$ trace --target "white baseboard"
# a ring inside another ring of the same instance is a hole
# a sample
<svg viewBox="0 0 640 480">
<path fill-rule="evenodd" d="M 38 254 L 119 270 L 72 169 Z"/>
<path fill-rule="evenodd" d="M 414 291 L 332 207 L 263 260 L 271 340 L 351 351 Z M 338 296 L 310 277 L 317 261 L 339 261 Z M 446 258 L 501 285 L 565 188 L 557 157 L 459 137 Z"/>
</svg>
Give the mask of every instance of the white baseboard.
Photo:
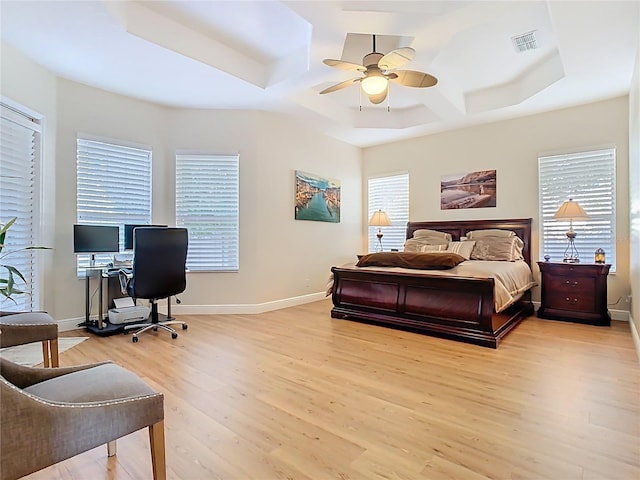
<svg viewBox="0 0 640 480">
<path fill-rule="evenodd" d="M 324 299 L 327 296 L 322 292 L 257 304 L 236 304 L 214 305 L 189 305 L 172 303 L 172 315 L 207 314 L 257 314 L 314 302 Z M 79 329 L 78 324 L 84 322 L 84 317 L 67 319 L 58 321 L 59 331 L 67 331 Z M 164 310 L 161 305 L 159 309 L 161 313 L 166 313 L 166 304 Z"/>
<path fill-rule="evenodd" d="M 321 300 L 325 298 L 325 292 L 316 293 L 258 304 L 236 304 L 214 305 L 188 305 L 172 303 L 172 314 L 257 314 L 304 304 Z"/>
<path fill-rule="evenodd" d="M 85 328 L 83 327 L 79 327 L 78 324 L 82 323 L 86 320 L 84 316 L 82 317 L 59 320 L 57 322 L 59 331 L 68 331 Z"/>
</svg>

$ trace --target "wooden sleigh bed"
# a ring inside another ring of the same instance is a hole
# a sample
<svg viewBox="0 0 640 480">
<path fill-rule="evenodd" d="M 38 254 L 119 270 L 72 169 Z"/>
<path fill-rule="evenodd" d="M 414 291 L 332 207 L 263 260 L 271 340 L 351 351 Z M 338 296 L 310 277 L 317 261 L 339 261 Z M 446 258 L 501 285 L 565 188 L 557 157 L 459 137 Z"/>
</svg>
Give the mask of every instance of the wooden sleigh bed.
<svg viewBox="0 0 640 480">
<path fill-rule="evenodd" d="M 524 318 L 532 314 L 533 308 L 530 289 L 523 293 L 516 302 L 497 314 L 494 307 L 494 278 L 457 277 L 378 271 L 333 266 L 332 310 L 330 315 L 334 318 L 355 320 L 398 328 L 493 348 Z M 469 231 L 485 229 L 513 230 L 524 243 L 522 255 L 526 263 L 531 267 L 531 219 L 513 219 L 509 220 L 485 220 L 434 222 L 409 222 L 407 226 L 407 239 L 412 238 L 414 231 L 421 229 L 430 229 L 451 234 L 453 241 L 457 241 Z"/>
</svg>

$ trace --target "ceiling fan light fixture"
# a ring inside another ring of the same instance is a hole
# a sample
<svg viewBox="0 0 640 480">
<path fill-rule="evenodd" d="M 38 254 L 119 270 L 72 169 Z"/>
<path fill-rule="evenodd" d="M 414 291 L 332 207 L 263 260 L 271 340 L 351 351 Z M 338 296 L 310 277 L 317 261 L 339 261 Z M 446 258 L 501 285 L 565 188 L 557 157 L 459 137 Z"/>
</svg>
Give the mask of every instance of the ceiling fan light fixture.
<svg viewBox="0 0 640 480">
<path fill-rule="evenodd" d="M 361 81 L 363 91 L 368 95 L 376 95 L 380 94 L 385 91 L 388 85 L 388 79 L 378 72 L 377 74 L 371 74 L 369 75 Z"/>
</svg>

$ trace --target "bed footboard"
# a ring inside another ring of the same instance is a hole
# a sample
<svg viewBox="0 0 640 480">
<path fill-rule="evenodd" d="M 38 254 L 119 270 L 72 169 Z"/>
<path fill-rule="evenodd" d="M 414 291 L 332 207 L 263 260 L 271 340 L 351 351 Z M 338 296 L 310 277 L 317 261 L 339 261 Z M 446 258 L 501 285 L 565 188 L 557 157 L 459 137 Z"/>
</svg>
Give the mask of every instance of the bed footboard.
<svg viewBox="0 0 640 480">
<path fill-rule="evenodd" d="M 361 271 L 333 267 L 334 282 L 332 297 L 334 307 L 331 311 L 332 318 L 346 318 L 402 328 L 489 347 L 496 348 L 500 339 L 527 315 L 523 310 L 533 310 L 530 301 L 518 305 L 500 314 L 494 314 L 494 280 L 490 278 L 479 278 L 424 276 L 396 273 Z"/>
</svg>

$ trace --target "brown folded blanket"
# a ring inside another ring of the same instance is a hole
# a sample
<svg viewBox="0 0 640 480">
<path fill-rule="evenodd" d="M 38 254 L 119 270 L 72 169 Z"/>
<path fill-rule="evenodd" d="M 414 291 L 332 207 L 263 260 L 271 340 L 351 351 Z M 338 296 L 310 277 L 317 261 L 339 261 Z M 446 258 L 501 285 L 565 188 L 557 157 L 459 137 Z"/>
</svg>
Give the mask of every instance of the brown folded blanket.
<svg viewBox="0 0 640 480">
<path fill-rule="evenodd" d="M 363 255 L 356 265 L 360 267 L 369 266 L 400 267 L 414 269 L 448 269 L 452 268 L 466 260 L 462 255 L 451 252 L 416 253 L 410 252 L 382 252 Z"/>
</svg>

